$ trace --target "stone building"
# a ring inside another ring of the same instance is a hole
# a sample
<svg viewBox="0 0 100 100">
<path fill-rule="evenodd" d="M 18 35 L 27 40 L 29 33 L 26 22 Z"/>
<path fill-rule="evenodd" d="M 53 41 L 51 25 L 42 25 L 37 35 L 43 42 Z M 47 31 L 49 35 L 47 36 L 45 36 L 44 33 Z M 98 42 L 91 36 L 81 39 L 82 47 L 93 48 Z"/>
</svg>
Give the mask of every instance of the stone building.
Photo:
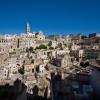
<svg viewBox="0 0 100 100">
<path fill-rule="evenodd" d="M 17 36 L 15 35 L 0 35 L 0 52 L 8 52 L 10 50 L 14 51 L 17 47 Z"/>
<path fill-rule="evenodd" d="M 79 34 L 70 34 L 71 42 L 77 44 L 79 44 L 81 41 L 81 35 Z"/>
<path fill-rule="evenodd" d="M 100 50 L 97 50 L 92 49 L 88 50 L 85 50 L 85 52 L 87 59 L 99 59 L 100 57 Z"/>
<path fill-rule="evenodd" d="M 52 62 L 55 66 L 64 68 L 68 67 L 72 67 L 72 63 L 71 58 L 69 54 L 65 54 L 67 55 L 57 55 L 56 58 L 53 58 Z"/>
</svg>

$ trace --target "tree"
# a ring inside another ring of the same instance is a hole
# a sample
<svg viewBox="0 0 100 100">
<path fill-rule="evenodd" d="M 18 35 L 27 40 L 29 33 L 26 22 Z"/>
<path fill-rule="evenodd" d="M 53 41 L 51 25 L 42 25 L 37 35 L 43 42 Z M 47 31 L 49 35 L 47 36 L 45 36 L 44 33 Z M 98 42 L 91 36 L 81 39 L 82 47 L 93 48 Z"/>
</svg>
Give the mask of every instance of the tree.
<svg viewBox="0 0 100 100">
<path fill-rule="evenodd" d="M 17 71 L 22 75 L 24 75 L 25 71 L 24 72 L 24 67 L 21 68 Z"/>
<path fill-rule="evenodd" d="M 30 49 L 26 48 L 26 52 L 30 51 L 28 50 Z"/>
<path fill-rule="evenodd" d="M 35 49 L 39 49 L 38 45 Z"/>
<path fill-rule="evenodd" d="M 30 47 L 29 50 L 31 52 L 33 52 L 33 47 Z"/>
<path fill-rule="evenodd" d="M 47 49 L 47 47 L 43 44 L 42 44 L 37 47 L 35 48 L 38 49 Z"/>
<path fill-rule="evenodd" d="M 84 67 L 84 62 L 80 62 L 80 66 Z"/>
<path fill-rule="evenodd" d="M 83 35 L 80 37 L 83 39 L 87 38 L 87 36 Z"/>
<path fill-rule="evenodd" d="M 63 47 L 62 43 L 59 43 L 58 46 L 60 49 L 64 49 L 61 47 Z"/>
<path fill-rule="evenodd" d="M 86 62 L 82 62 L 81 61 L 80 66 L 85 67 L 89 66 L 89 62 L 88 61 Z"/>
<path fill-rule="evenodd" d="M 86 67 L 89 66 L 89 62 L 87 62 L 89 61 L 85 62 L 84 66 Z"/>
<path fill-rule="evenodd" d="M 49 41 L 48 46 L 51 47 L 52 45 L 52 41 Z"/>
<path fill-rule="evenodd" d="M 48 48 L 44 45 L 42 44 L 38 47 L 41 49 L 46 49 Z"/>
</svg>

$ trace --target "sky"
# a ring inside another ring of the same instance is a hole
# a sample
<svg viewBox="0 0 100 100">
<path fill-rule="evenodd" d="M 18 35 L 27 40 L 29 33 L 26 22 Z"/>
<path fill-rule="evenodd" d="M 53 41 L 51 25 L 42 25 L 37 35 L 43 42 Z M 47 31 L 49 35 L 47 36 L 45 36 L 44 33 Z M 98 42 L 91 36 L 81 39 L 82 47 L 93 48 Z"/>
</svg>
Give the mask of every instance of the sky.
<svg viewBox="0 0 100 100">
<path fill-rule="evenodd" d="M 0 34 L 11 33 L 16 33 L 25 32 L 26 21 L 30 23 L 31 31 L 31 32 L 36 31 L 42 30 L 46 35 L 54 34 L 63 34 L 76 33 L 80 33 L 87 34 L 96 32 L 99 33 L 100 31 L 100 0 L 0 0 Z"/>
</svg>

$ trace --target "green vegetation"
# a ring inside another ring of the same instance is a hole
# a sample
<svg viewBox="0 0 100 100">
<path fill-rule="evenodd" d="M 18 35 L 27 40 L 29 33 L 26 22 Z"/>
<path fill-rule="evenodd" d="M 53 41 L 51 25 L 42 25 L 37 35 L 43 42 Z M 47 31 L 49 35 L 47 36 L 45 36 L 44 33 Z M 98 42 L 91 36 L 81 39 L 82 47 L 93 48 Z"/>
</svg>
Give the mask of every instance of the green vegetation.
<svg viewBox="0 0 100 100">
<path fill-rule="evenodd" d="M 82 34 L 81 39 L 83 39 L 87 38 L 87 36 L 83 35 Z"/>
<path fill-rule="evenodd" d="M 47 49 L 47 47 L 43 44 L 40 45 L 34 49 Z"/>
<path fill-rule="evenodd" d="M 58 46 L 61 47 L 62 47 L 62 43 L 59 43 Z"/>
<path fill-rule="evenodd" d="M 32 48 L 34 47 L 30 47 L 29 50 L 31 52 L 33 52 L 34 49 Z"/>
<path fill-rule="evenodd" d="M 36 53 L 35 52 L 33 47 L 32 47 L 28 48 L 26 48 L 26 52 Z"/>
<path fill-rule="evenodd" d="M 19 69 L 18 72 L 22 75 L 24 75 L 25 71 L 24 70 L 24 66 L 21 66 L 23 67 Z"/>
<path fill-rule="evenodd" d="M 85 68 L 85 67 L 89 66 L 89 62 L 88 61 L 86 62 L 81 62 L 80 65 L 81 66 Z"/>
<path fill-rule="evenodd" d="M 52 41 L 49 41 L 48 46 L 51 47 L 52 45 Z"/>
<path fill-rule="evenodd" d="M 52 46 L 52 41 L 49 41 L 48 46 L 50 50 L 51 48 L 51 50 L 55 48 L 53 47 Z"/>
</svg>

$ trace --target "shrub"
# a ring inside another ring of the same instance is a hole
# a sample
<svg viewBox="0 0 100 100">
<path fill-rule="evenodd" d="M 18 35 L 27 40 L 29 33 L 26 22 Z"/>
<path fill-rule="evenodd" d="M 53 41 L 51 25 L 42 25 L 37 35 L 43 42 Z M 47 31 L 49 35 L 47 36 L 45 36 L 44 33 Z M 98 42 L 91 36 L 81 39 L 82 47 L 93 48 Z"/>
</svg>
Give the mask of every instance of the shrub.
<svg viewBox="0 0 100 100">
<path fill-rule="evenodd" d="M 30 47 L 29 50 L 31 52 L 33 52 L 33 47 Z"/>
<path fill-rule="evenodd" d="M 47 47 L 45 45 L 41 44 L 40 46 L 36 47 L 36 49 L 47 49 Z"/>
</svg>

